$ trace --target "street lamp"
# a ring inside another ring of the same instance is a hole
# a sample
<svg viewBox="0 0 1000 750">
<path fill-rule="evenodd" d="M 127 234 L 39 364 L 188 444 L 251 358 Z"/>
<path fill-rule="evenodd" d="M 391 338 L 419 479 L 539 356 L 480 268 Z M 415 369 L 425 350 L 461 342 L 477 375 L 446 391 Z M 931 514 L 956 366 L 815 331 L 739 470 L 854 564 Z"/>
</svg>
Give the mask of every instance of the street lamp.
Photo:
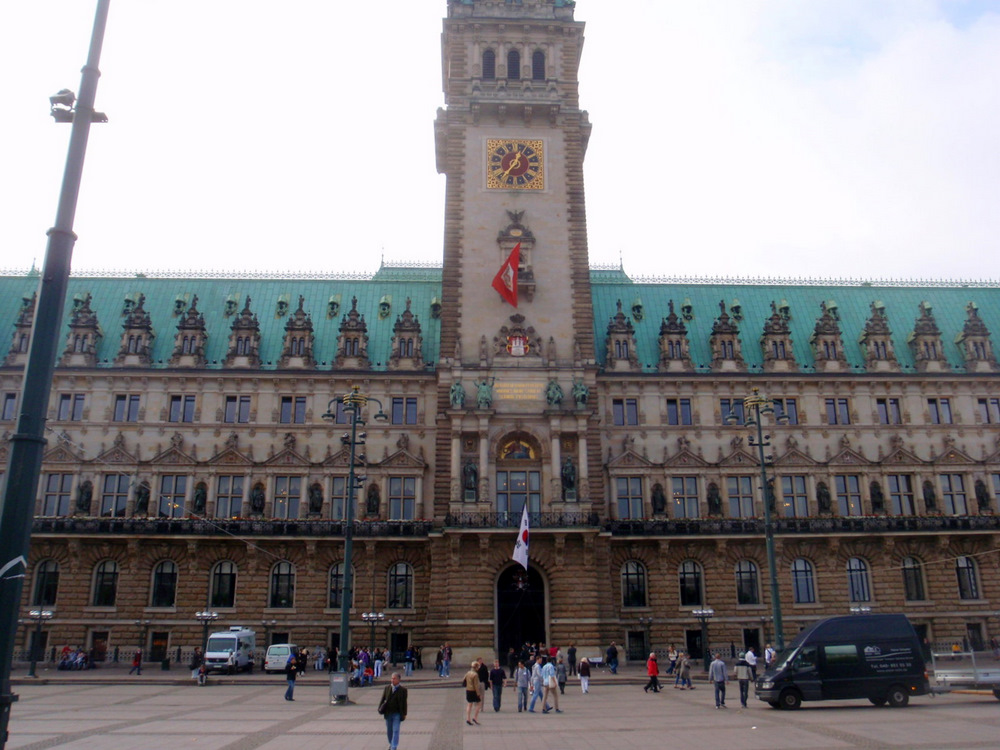
<svg viewBox="0 0 1000 750">
<path fill-rule="evenodd" d="M 29 671 L 27 676 L 32 677 L 37 677 L 36 672 L 36 664 L 39 659 L 39 654 L 41 650 L 41 645 L 42 623 L 53 618 L 54 612 L 47 610 L 29 610 L 29 618 L 36 622 L 35 635 L 31 650 L 31 657 Z"/>
<path fill-rule="evenodd" d="M 370 651 L 373 656 L 375 649 L 375 628 L 377 623 L 385 622 L 385 614 L 382 612 L 366 612 L 361 614 L 362 620 L 368 623 L 370 627 Z"/>
<path fill-rule="evenodd" d="M 706 608 L 696 609 L 692 610 L 692 615 L 698 620 L 701 626 L 701 635 L 704 665 L 706 673 L 709 669 L 711 659 L 708 638 L 708 622 L 714 615 L 714 609 L 707 607 Z"/>
<path fill-rule="evenodd" d="M 207 645 L 209 625 L 220 617 L 218 612 L 205 610 L 197 612 L 195 617 L 203 626 L 202 651 L 204 659 L 207 652 Z"/>
<path fill-rule="evenodd" d="M 330 421 L 337 419 L 334 404 L 341 400 L 344 405 L 344 410 L 350 414 L 351 433 L 343 435 L 340 442 L 350 447 L 349 469 L 344 530 L 344 559 L 343 592 L 341 608 L 339 668 L 340 672 L 348 672 L 350 665 L 349 651 L 350 647 L 350 613 L 353 597 L 353 583 L 352 566 L 354 510 L 357 490 L 366 477 L 355 477 L 355 467 L 357 446 L 365 444 L 366 434 L 357 430 L 366 424 L 361 417 L 362 411 L 369 401 L 374 401 L 379 407 L 379 412 L 373 416 L 376 421 L 387 421 L 388 417 L 383 413 L 381 401 L 361 392 L 360 386 L 353 385 L 351 392 L 338 399 L 329 400 L 327 412 L 321 416 Z M 364 464 L 363 454 L 360 458 Z"/>
</svg>

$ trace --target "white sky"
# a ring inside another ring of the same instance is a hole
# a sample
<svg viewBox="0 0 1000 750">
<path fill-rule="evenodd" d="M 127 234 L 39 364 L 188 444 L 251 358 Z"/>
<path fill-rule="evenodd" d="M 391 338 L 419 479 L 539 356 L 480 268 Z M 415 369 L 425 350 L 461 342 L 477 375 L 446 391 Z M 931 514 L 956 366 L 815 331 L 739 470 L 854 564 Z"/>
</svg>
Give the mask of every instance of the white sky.
<svg viewBox="0 0 1000 750">
<path fill-rule="evenodd" d="M 997 252 L 1000 235 L 1000 3 L 993 0 L 578 0 L 575 17 L 587 23 L 580 98 L 594 126 L 585 165 L 591 262 L 623 265 L 633 275 L 999 279 Z M 363 3 L 314 0 L 118 0 L 112 2 L 96 105 L 111 121 L 92 128 L 77 219 L 74 268 L 143 270 L 374 271 L 380 260 L 441 262 L 444 179 L 434 167 L 433 122 L 441 94 L 440 35 L 446 0 L 381 0 Z M 70 128 L 50 120 L 47 97 L 64 86 L 78 91 L 97 0 L 34 0 L 7 5 L 0 27 L 0 70 L 4 70 L 0 148 L 0 268 L 22 269 L 41 259 L 54 217 Z"/>
</svg>

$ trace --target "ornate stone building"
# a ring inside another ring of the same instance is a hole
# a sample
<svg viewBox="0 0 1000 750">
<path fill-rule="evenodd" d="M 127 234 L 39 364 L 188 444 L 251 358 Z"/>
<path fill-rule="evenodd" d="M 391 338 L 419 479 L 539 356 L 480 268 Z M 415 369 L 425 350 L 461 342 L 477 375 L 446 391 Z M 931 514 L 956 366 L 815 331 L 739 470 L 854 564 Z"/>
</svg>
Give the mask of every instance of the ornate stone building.
<svg viewBox="0 0 1000 750">
<path fill-rule="evenodd" d="M 786 424 L 769 426 L 767 470 L 777 522 L 777 567 L 787 636 L 815 618 L 861 606 L 907 613 L 928 639 L 982 641 L 997 633 L 1000 460 L 1000 383 L 991 334 L 1000 328 L 1000 289 L 995 287 L 636 281 L 620 270 L 588 267 L 583 164 L 591 125 L 577 98 L 583 29 L 569 0 L 449 0 L 443 35 L 445 105 L 434 126 L 438 170 L 448 177 L 441 267 L 383 267 L 372 278 L 197 278 L 163 275 L 72 279 L 65 315 L 65 349 L 55 373 L 24 605 L 54 611 L 42 634 L 47 646 L 134 647 L 140 638 L 155 659 L 201 640 L 195 611 L 215 609 L 222 625 L 241 624 L 312 647 L 339 640 L 346 502 L 356 503 L 353 638 L 368 642 L 361 612 L 385 611 L 378 642 L 502 649 L 525 640 L 577 645 L 592 653 L 614 639 L 635 654 L 669 643 L 702 649 L 694 608 L 712 606 L 711 640 L 729 645 L 768 640 L 770 604 L 758 451 L 750 446 L 743 401 L 756 387 L 769 396 Z M 0 372 L 1 430 L 13 430 L 38 279 L 29 275 L 0 277 L 0 324 L 13 334 Z M 355 384 L 381 403 L 389 422 L 368 421 L 362 484 L 355 494 L 347 488 L 349 417 L 337 400 Z M 516 309 L 490 286 L 515 247 L 519 253 Z M 510 559 L 523 505 L 532 517 L 528 572 Z"/>
</svg>

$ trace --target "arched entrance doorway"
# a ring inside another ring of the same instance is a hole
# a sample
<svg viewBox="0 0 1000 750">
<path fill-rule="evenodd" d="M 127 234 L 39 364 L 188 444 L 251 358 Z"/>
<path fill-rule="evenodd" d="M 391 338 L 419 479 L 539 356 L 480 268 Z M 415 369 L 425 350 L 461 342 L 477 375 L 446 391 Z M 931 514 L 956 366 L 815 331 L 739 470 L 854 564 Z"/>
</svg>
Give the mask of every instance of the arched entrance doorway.
<svg viewBox="0 0 1000 750">
<path fill-rule="evenodd" d="M 546 642 L 545 590 L 543 578 L 539 572 L 532 567 L 525 571 L 519 564 L 510 566 L 501 573 L 497 581 L 497 604 L 496 637 L 498 652 L 502 661 L 512 646 L 517 652 L 525 642 Z"/>
</svg>

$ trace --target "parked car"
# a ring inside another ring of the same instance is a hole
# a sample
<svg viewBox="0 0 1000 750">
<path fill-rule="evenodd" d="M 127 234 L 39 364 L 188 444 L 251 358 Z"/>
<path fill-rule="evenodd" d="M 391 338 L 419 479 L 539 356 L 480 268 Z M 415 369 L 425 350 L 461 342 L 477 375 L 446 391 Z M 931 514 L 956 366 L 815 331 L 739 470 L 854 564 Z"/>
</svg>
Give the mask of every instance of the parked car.
<svg viewBox="0 0 1000 750">
<path fill-rule="evenodd" d="M 298 654 L 298 646 L 294 644 L 274 644 L 268 647 L 265 658 L 264 667 L 265 673 L 270 674 L 284 671 L 288 658 L 290 654 Z"/>
</svg>

